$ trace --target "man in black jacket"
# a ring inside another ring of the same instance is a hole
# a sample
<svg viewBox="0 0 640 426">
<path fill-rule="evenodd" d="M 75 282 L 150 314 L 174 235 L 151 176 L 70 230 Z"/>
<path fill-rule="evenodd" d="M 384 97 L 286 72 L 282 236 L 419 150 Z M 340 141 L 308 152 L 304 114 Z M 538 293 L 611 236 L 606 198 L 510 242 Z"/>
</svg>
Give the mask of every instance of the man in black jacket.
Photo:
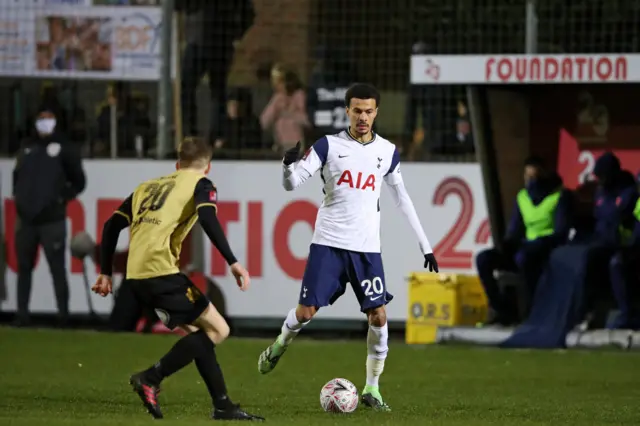
<svg viewBox="0 0 640 426">
<path fill-rule="evenodd" d="M 66 230 L 66 204 L 85 189 L 85 177 L 79 154 L 56 129 L 56 117 L 52 111 L 44 108 L 38 113 L 35 123 L 36 136 L 25 142 L 18 154 L 13 175 L 13 188 L 18 220 L 16 226 L 16 253 L 18 260 L 18 302 L 17 325 L 26 325 L 29 320 L 29 303 L 34 265 L 38 246 L 42 244 L 52 276 L 59 314 L 59 325 L 64 325 L 68 318 L 68 302 L 69 296 L 65 260 Z"/>
<path fill-rule="evenodd" d="M 255 14 L 252 0 L 181 0 L 176 2 L 176 9 L 186 12 L 187 45 L 183 53 L 182 62 L 181 100 L 182 104 L 184 131 L 186 135 L 198 135 L 197 122 L 196 89 L 203 75 L 207 75 L 212 105 L 210 136 L 212 141 L 223 138 L 225 133 L 224 127 L 226 114 L 226 89 L 228 73 L 233 61 L 234 49 L 253 23 Z"/>
</svg>

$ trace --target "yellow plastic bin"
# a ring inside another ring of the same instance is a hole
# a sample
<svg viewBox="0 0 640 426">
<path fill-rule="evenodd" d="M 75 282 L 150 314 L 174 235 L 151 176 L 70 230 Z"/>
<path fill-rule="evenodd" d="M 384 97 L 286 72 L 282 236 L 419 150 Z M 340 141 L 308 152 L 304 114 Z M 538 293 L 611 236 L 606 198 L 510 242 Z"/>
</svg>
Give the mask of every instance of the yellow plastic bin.
<svg viewBox="0 0 640 426">
<path fill-rule="evenodd" d="M 486 321 L 488 310 L 487 298 L 479 278 L 475 276 L 456 274 L 413 273 L 409 277 L 409 299 L 408 314 L 406 324 L 406 343 L 413 344 L 435 343 L 438 326 L 476 325 L 477 323 Z"/>
</svg>

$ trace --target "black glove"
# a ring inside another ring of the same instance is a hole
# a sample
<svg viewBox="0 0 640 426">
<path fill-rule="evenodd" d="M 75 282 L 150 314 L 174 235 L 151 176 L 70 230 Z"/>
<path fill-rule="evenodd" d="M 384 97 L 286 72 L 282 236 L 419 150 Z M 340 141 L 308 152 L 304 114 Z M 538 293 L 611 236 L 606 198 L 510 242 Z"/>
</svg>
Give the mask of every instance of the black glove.
<svg viewBox="0 0 640 426">
<path fill-rule="evenodd" d="M 424 263 L 424 268 L 429 270 L 429 272 L 434 272 L 438 273 L 439 271 L 438 265 L 435 257 L 433 253 L 429 253 L 424 255 L 425 262 Z"/>
<path fill-rule="evenodd" d="M 296 162 L 298 159 L 301 143 L 299 140 L 295 146 L 285 151 L 284 157 L 283 159 L 283 163 L 286 167 Z"/>
</svg>

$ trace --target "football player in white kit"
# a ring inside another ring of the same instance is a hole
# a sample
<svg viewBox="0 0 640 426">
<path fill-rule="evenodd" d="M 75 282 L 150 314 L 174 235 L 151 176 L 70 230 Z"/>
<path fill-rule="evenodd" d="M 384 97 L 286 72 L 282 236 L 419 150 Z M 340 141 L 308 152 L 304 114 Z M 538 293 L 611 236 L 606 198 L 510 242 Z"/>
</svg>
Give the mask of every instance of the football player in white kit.
<svg viewBox="0 0 640 426">
<path fill-rule="evenodd" d="M 438 273 L 438 267 L 429 242 L 420 223 L 413 204 L 405 188 L 399 166 L 399 154 L 394 144 L 374 133 L 372 127 L 377 114 L 380 98 L 379 92 L 369 84 L 353 84 L 346 93 L 345 100 L 350 126 L 348 130 L 318 139 L 298 163 L 299 145 L 286 152 L 283 162 L 283 186 L 288 191 L 294 190 L 319 171 L 324 185 L 324 199 L 318 211 L 313 237 L 300 291 L 299 305 L 288 313 L 279 336 L 260 356 L 258 364 L 260 373 L 265 374 L 272 370 L 297 334 L 310 321 L 320 308 L 332 304 L 345 292 L 347 285 L 351 286 L 361 306 L 361 311 L 367 315 L 369 326 L 367 339 L 366 384 L 362 393 L 362 401 L 366 405 L 379 410 L 390 411 L 380 393 L 378 383 L 388 351 L 388 330 L 385 306 L 393 297 L 387 290 L 380 251 L 380 196 L 382 179 L 389 185 L 395 202 L 408 220 L 416 235 L 424 258 L 424 267 Z"/>
</svg>

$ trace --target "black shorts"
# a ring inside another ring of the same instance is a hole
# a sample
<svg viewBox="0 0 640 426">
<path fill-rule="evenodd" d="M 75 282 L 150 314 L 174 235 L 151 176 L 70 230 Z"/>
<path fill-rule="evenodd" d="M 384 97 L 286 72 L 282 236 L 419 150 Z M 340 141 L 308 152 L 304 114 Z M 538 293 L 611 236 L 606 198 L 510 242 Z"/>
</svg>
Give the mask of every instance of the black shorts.
<svg viewBox="0 0 640 426">
<path fill-rule="evenodd" d="M 203 313 L 210 303 L 208 298 L 196 287 L 186 275 L 180 273 L 144 279 L 130 279 L 131 286 L 140 303 L 154 310 L 160 319 L 168 328 L 172 329 L 178 326 L 191 324 Z"/>
</svg>

